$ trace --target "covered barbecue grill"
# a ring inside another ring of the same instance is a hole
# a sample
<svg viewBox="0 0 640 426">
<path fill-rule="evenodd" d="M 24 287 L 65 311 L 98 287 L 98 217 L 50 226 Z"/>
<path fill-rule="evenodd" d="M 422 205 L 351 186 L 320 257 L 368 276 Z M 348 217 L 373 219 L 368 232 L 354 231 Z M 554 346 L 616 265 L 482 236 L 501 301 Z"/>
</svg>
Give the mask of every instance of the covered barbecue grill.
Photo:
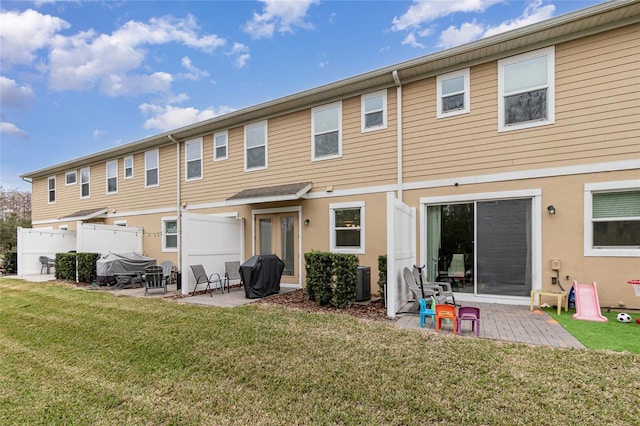
<svg viewBox="0 0 640 426">
<path fill-rule="evenodd" d="M 137 273 L 143 274 L 147 267 L 156 265 L 156 260 L 133 252 L 127 253 L 108 253 L 100 257 L 96 262 L 96 267 L 97 283 L 110 285 L 116 283 L 116 275 L 134 275 Z"/>
<path fill-rule="evenodd" d="M 280 289 L 280 281 L 285 265 L 283 261 L 276 255 L 271 254 L 269 255 L 257 255 L 253 256 L 240 266 L 240 273 L 244 286 L 246 298 L 252 299 L 255 298 L 261 298 L 273 294 L 279 293 Z"/>
</svg>

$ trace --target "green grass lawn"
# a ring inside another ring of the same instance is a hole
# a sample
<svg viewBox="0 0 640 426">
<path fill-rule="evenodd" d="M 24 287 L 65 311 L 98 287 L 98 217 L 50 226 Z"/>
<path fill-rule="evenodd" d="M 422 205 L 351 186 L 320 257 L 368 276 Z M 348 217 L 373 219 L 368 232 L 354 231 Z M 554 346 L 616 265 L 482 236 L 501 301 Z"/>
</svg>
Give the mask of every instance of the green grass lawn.
<svg viewBox="0 0 640 426">
<path fill-rule="evenodd" d="M 632 323 L 620 323 L 615 319 L 619 312 L 615 311 L 606 312 L 604 309 L 601 314 L 607 318 L 609 322 L 600 322 L 580 320 L 574 320 L 571 316 L 575 313 L 575 309 L 571 309 L 567 312 L 562 311 L 561 315 L 557 315 L 557 310 L 549 308 L 544 310 L 555 319 L 588 349 L 599 349 L 617 351 L 628 351 L 636 354 L 640 354 L 640 325 L 636 323 L 636 318 L 640 318 L 640 313 L 633 311 L 626 311 L 632 318 Z"/>
<path fill-rule="evenodd" d="M 233 308 L 197 307 L 160 299 L 119 297 L 108 292 L 79 290 L 63 285 L 0 279 L 0 425 L 54 425 L 61 424 L 106 425 L 192 424 L 213 425 L 236 424 L 269 425 L 313 424 L 414 425 L 430 424 L 499 425 L 628 425 L 640 419 L 640 354 L 539 347 L 458 336 L 441 336 L 422 330 L 402 330 L 385 323 L 363 321 L 344 315 L 295 312 L 279 306 L 251 305 Z"/>
</svg>

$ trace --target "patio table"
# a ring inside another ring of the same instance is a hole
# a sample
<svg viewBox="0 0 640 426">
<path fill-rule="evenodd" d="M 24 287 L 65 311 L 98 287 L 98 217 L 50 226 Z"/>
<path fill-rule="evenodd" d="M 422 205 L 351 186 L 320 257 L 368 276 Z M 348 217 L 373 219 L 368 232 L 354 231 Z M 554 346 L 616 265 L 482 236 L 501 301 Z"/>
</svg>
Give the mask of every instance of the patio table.
<svg viewBox="0 0 640 426">
<path fill-rule="evenodd" d="M 539 307 L 541 303 L 541 297 L 546 296 L 557 297 L 557 314 L 560 315 L 561 313 L 561 308 L 564 302 L 565 313 L 568 311 L 568 293 L 563 291 L 532 290 L 531 293 L 530 305 L 530 309 L 532 312 L 536 296 L 537 294 L 539 302 L 538 305 Z"/>
</svg>

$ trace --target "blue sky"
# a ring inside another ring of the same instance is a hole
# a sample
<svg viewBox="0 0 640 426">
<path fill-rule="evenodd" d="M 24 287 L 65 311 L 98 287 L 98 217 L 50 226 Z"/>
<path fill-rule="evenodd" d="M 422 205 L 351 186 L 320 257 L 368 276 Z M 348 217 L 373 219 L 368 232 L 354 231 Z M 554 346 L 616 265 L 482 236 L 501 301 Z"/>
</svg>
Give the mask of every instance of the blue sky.
<svg viewBox="0 0 640 426">
<path fill-rule="evenodd" d="M 584 0 L 523 0 L 335 1 L 330 0 L 194 1 L 1 1 L 0 10 L 0 181 L 5 188 L 30 189 L 30 185 L 20 180 L 19 175 L 240 109 L 533 23 L 603 2 Z"/>
</svg>

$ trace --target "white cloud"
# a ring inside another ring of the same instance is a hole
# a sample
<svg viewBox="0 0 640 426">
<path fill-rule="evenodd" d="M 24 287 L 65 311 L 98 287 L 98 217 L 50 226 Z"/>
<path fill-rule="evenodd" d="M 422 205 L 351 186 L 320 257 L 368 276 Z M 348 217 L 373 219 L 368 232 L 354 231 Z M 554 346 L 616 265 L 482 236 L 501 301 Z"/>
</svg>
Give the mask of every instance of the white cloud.
<svg viewBox="0 0 640 426">
<path fill-rule="evenodd" d="M 227 53 L 230 56 L 235 56 L 234 65 L 238 68 L 243 68 L 247 63 L 251 56 L 249 53 L 249 48 L 242 43 L 235 42 L 232 47 L 231 51 Z"/>
<path fill-rule="evenodd" d="M 145 47 L 149 45 L 167 44 L 173 42 L 203 51 L 209 52 L 225 44 L 225 40 L 214 35 L 198 35 L 199 28 L 194 17 L 188 16 L 185 20 L 170 17 L 152 18 L 147 24 L 131 20 L 111 34 L 97 34 L 93 31 L 81 32 L 69 37 L 59 35 L 54 38 L 50 55 L 51 70 L 49 84 L 53 90 L 88 90 L 97 86 L 104 93 L 111 96 L 127 95 L 168 90 L 173 77 L 165 72 L 158 72 L 147 75 L 132 72 L 142 68 L 147 54 Z"/>
<path fill-rule="evenodd" d="M 23 130 L 16 126 L 15 124 L 3 121 L 0 121 L 0 134 L 5 134 L 8 136 L 15 137 L 23 139 L 28 139 L 29 137 L 27 133 Z"/>
<path fill-rule="evenodd" d="M 407 35 L 401 43 L 403 45 L 408 45 L 412 47 L 421 48 L 425 47 L 424 46 L 424 45 L 418 42 L 414 33 L 412 32 L 408 34 Z"/>
<path fill-rule="evenodd" d="M 470 42 L 482 36 L 484 31 L 484 27 L 474 21 L 470 23 L 464 23 L 458 28 L 451 26 L 441 33 L 438 47 L 446 48 Z"/>
<path fill-rule="evenodd" d="M 0 45 L 2 49 L 1 61 L 3 65 L 20 64 L 31 64 L 36 58 L 37 51 L 48 47 L 53 36 L 61 30 L 69 28 L 70 24 L 59 18 L 48 15 L 43 15 L 31 8 L 22 12 L 12 11 L 0 11 L 0 26 L 2 30 L 0 34 Z"/>
<path fill-rule="evenodd" d="M 264 5 L 262 14 L 254 12 L 253 18 L 245 23 L 243 30 L 253 38 L 256 39 L 272 37 L 277 28 L 277 32 L 293 32 L 294 27 L 305 29 L 313 29 L 313 24 L 303 21 L 311 5 L 319 3 L 319 0 L 299 0 L 293 1 L 271 0 L 261 0 Z"/>
<path fill-rule="evenodd" d="M 202 70 L 193 65 L 191 59 L 186 56 L 182 58 L 181 62 L 182 66 L 189 72 L 179 74 L 179 77 L 194 81 L 200 80 L 203 77 L 208 77 L 209 73 L 205 70 Z"/>
<path fill-rule="evenodd" d="M 171 105 L 158 105 L 145 103 L 139 106 L 144 115 L 151 117 L 144 121 L 144 128 L 162 131 L 167 131 L 189 125 L 234 111 L 234 109 L 226 106 L 222 106 L 217 108 L 211 107 L 201 110 L 191 107 L 179 107 Z"/>
<path fill-rule="evenodd" d="M 482 13 L 488 8 L 498 3 L 504 2 L 504 0 L 463 0 L 441 1 L 430 1 L 414 0 L 413 3 L 405 13 L 405 14 L 399 17 L 394 17 L 392 28 L 393 31 L 403 31 L 408 29 L 422 26 L 435 20 L 457 12 L 467 12 Z"/>
<path fill-rule="evenodd" d="M 10 108 L 25 109 L 35 98 L 32 88 L 28 86 L 19 86 L 16 81 L 0 75 L 0 106 L 2 110 Z"/>
<path fill-rule="evenodd" d="M 555 9 L 555 5 L 542 5 L 542 0 L 536 0 L 528 4 L 522 15 L 514 20 L 506 21 L 496 26 L 488 28 L 482 37 L 486 37 L 512 30 L 528 25 L 549 19 L 554 16 Z"/>
<path fill-rule="evenodd" d="M 96 139 L 106 134 L 106 131 L 98 129 L 96 129 L 92 132 L 92 136 L 95 140 Z"/>
</svg>

